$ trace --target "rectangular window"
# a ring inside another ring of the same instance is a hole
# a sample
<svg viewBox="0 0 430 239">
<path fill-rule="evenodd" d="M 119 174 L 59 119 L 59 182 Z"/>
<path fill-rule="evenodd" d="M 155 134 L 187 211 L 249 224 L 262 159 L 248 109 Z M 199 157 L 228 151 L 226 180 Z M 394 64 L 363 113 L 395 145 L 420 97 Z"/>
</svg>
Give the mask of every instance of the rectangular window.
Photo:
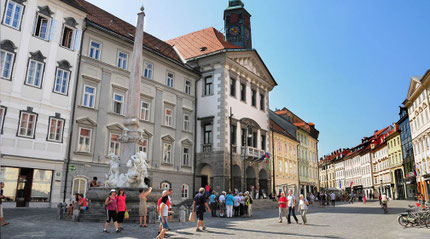
<svg viewBox="0 0 430 239">
<path fill-rule="evenodd" d="M 147 155 L 148 153 L 148 139 L 144 139 L 138 143 L 138 151 L 145 152 Z"/>
<path fill-rule="evenodd" d="M 252 147 L 257 148 L 257 133 L 256 132 L 252 132 L 252 142 L 251 140 L 252 144 Z"/>
<path fill-rule="evenodd" d="M 170 72 L 168 72 L 167 75 L 167 83 L 166 81 L 167 86 L 172 87 L 174 87 L 174 74 Z"/>
<path fill-rule="evenodd" d="M 118 58 L 117 67 L 121 68 L 125 70 L 127 70 L 127 64 L 128 58 L 128 54 L 127 54 L 123 52 L 119 51 L 118 54 Z"/>
<path fill-rule="evenodd" d="M 173 126 L 173 110 L 169 108 L 166 108 L 165 111 L 165 125 L 168 126 Z"/>
<path fill-rule="evenodd" d="M 183 165 L 186 166 L 190 166 L 190 149 L 186 147 L 184 148 L 183 149 Z"/>
<path fill-rule="evenodd" d="M 114 93 L 113 100 L 113 113 L 122 115 L 123 114 L 124 102 L 124 96 L 120 94 Z"/>
<path fill-rule="evenodd" d="M 256 100 L 257 96 L 257 93 L 255 89 L 253 89 L 251 90 L 252 94 L 251 102 L 252 106 L 253 106 L 257 107 L 256 106 L 257 98 Z"/>
<path fill-rule="evenodd" d="M 63 29 L 63 33 L 61 41 L 61 46 L 66 47 L 66 48 L 71 49 L 73 45 L 72 40 L 73 42 L 73 36 L 74 30 L 71 28 L 64 25 Z"/>
<path fill-rule="evenodd" d="M 101 43 L 94 41 L 90 41 L 89 56 L 91 58 L 98 60 L 100 60 L 101 47 L 102 47 Z"/>
<path fill-rule="evenodd" d="M 234 97 L 236 97 L 236 80 L 231 78 L 230 81 L 230 95 Z"/>
<path fill-rule="evenodd" d="M 152 79 L 153 75 L 153 65 L 152 63 L 144 62 L 144 77 L 150 79 Z"/>
<path fill-rule="evenodd" d="M 279 171 L 281 174 L 282 170 L 282 161 L 278 161 Z"/>
<path fill-rule="evenodd" d="M 4 24 L 13 28 L 18 29 L 19 29 L 22 17 L 23 9 L 23 5 L 16 3 L 18 2 L 12 1 L 8 1 L 7 4 L 5 13 L 3 21 Z"/>
<path fill-rule="evenodd" d="M 119 156 L 120 146 L 119 138 L 120 136 L 119 134 L 115 134 L 111 133 L 110 136 L 109 149 L 109 153 L 113 153 L 118 156 Z"/>
<path fill-rule="evenodd" d="M 189 131 L 191 130 L 190 123 L 191 116 L 187 114 L 185 114 L 184 117 L 184 123 L 183 127 L 184 131 Z"/>
<path fill-rule="evenodd" d="M 260 94 L 260 110 L 265 110 L 265 95 L 264 94 Z"/>
<path fill-rule="evenodd" d="M 53 171 L 49 170 L 34 169 L 33 173 L 31 189 L 31 201 L 34 202 L 49 202 L 51 198 L 51 189 L 52 177 Z M 17 184 L 19 185 L 22 183 L 20 182 Z"/>
<path fill-rule="evenodd" d="M 166 163 L 171 163 L 172 145 L 168 143 L 164 143 L 163 146 L 163 162 Z"/>
<path fill-rule="evenodd" d="M 247 129 L 243 128 L 241 130 L 241 137 L 242 143 L 241 141 L 241 146 L 246 146 L 247 133 Z"/>
<path fill-rule="evenodd" d="M 63 69 L 57 68 L 57 72 L 56 77 L 54 88 L 54 92 L 61 94 L 67 95 L 69 82 L 70 73 L 71 72 Z"/>
<path fill-rule="evenodd" d="M 85 85 L 84 87 L 84 91 L 82 103 L 82 106 L 92 108 L 96 107 L 95 106 L 96 88 L 94 87 L 89 86 Z"/>
<path fill-rule="evenodd" d="M 25 112 L 22 111 L 21 114 L 18 131 L 18 136 L 23 137 L 34 138 L 36 125 L 37 115 L 33 113 Z"/>
<path fill-rule="evenodd" d="M 0 106 L 0 134 L 2 134 L 3 130 L 3 126 L 5 119 L 6 111 L 6 107 L 2 106 Z"/>
<path fill-rule="evenodd" d="M 211 144 L 212 140 L 212 124 L 208 124 L 204 125 L 204 144 Z"/>
<path fill-rule="evenodd" d="M 210 95 L 214 94 L 213 93 L 213 80 L 212 76 L 208 76 L 210 77 L 206 77 L 204 81 L 204 94 L 205 96 Z"/>
<path fill-rule="evenodd" d="M 40 88 L 41 86 L 43 71 L 44 67 L 44 63 L 36 61 L 32 59 L 29 60 L 28 70 L 26 82 L 26 84 L 32 86 Z"/>
<path fill-rule="evenodd" d="M 11 77 L 12 68 L 15 54 L 7 51 L 1 50 L 0 51 L 0 77 L 9 80 Z"/>
<path fill-rule="evenodd" d="M 64 119 L 55 118 L 51 117 L 49 121 L 49 122 L 48 141 L 61 142 L 62 142 L 63 134 L 64 123 Z"/>
<path fill-rule="evenodd" d="M 80 128 L 79 131 L 79 139 L 77 152 L 90 152 L 91 142 L 92 130 L 87 128 Z"/>
<path fill-rule="evenodd" d="M 187 94 L 191 94 L 191 92 L 192 86 L 191 81 L 186 81 L 185 84 L 185 93 Z"/>
<path fill-rule="evenodd" d="M 38 14 L 36 20 L 34 31 L 34 34 L 35 36 L 45 40 L 49 39 L 48 38 L 49 30 L 50 18 L 47 17 L 40 14 Z"/>
<path fill-rule="evenodd" d="M 231 143 L 232 145 L 236 145 L 237 141 L 236 143 L 237 126 L 236 125 L 232 125 L 231 128 Z"/>
<path fill-rule="evenodd" d="M 261 148 L 262 150 L 266 150 L 266 135 L 261 135 Z M 286 153 L 287 151 L 287 147 L 285 147 Z"/>
<path fill-rule="evenodd" d="M 240 86 L 241 97 L 241 101 L 247 102 L 246 101 L 246 85 L 245 83 L 241 83 Z"/>
<path fill-rule="evenodd" d="M 141 101 L 141 120 L 149 121 L 150 119 L 150 104 L 144 101 Z"/>
</svg>

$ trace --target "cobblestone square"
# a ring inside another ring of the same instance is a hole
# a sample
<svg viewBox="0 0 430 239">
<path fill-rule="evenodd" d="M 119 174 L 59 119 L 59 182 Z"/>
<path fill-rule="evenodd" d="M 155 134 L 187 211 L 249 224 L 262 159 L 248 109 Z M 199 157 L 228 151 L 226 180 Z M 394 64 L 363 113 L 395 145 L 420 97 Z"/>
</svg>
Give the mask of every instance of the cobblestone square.
<svg viewBox="0 0 430 239">
<path fill-rule="evenodd" d="M 213 218 L 206 214 L 206 224 L 208 228 L 208 232 L 195 233 L 194 223 L 171 223 L 172 232 L 169 233 L 172 239 L 187 238 L 331 238 L 335 239 L 364 238 L 409 238 L 422 239 L 429 238 L 430 229 L 424 228 L 402 228 L 397 222 L 397 215 L 406 210 L 407 204 L 413 204 L 413 201 L 392 201 L 390 204 L 389 215 L 384 215 L 377 201 L 364 204 L 358 202 L 351 204 L 341 204 L 334 207 L 321 208 L 315 207 L 310 207 L 308 217 L 309 225 L 304 226 L 300 224 L 288 224 L 284 219 L 282 224 L 278 222 L 277 209 L 266 209 L 256 210 L 253 218 L 248 219 L 240 218 L 227 219 L 223 218 Z M 111 234 L 102 233 L 103 223 L 76 223 L 68 221 L 57 221 L 56 216 L 56 211 L 52 209 L 47 210 L 39 209 L 9 209 L 5 211 L 7 220 L 11 224 L 2 228 L 2 239 L 32 238 L 55 239 L 77 238 L 81 239 L 116 238 L 156 238 L 157 225 L 151 225 L 147 228 L 141 228 L 134 224 L 124 224 L 125 230 L 118 234 L 113 232 L 113 225 L 110 226 Z M 299 222 L 302 222 L 299 215 Z"/>
</svg>

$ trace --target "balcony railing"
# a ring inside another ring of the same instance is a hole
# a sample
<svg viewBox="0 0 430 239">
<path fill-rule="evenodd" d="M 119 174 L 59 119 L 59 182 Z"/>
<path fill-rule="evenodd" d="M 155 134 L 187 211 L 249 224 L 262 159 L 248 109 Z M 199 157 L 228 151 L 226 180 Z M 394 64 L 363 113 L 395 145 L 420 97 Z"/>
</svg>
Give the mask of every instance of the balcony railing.
<svg viewBox="0 0 430 239">
<path fill-rule="evenodd" d="M 203 153 L 212 152 L 212 144 L 204 144 L 202 145 Z"/>
<path fill-rule="evenodd" d="M 253 160 L 259 159 L 265 154 L 264 150 L 262 150 L 252 147 L 248 146 L 244 147 L 243 145 L 241 152 L 241 154 L 247 157 L 252 159 Z"/>
</svg>

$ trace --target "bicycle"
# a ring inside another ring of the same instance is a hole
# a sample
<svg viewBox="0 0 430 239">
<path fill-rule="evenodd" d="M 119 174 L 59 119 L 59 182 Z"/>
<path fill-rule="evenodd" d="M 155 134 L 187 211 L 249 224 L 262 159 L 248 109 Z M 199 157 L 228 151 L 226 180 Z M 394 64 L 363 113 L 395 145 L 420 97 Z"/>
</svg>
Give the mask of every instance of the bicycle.
<svg viewBox="0 0 430 239">
<path fill-rule="evenodd" d="M 420 208 L 417 208 L 413 206 L 409 205 L 410 210 L 406 210 L 406 213 L 401 213 L 398 217 L 398 223 L 402 226 L 406 228 L 407 227 L 421 226 L 425 225 L 428 228 L 430 228 L 430 209 L 428 208 L 420 212 Z"/>
</svg>

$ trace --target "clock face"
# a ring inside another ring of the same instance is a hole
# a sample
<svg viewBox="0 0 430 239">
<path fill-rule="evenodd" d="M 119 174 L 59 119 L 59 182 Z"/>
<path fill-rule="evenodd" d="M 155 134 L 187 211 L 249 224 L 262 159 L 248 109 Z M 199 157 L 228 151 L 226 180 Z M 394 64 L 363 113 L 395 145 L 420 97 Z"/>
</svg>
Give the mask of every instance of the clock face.
<svg viewBox="0 0 430 239">
<path fill-rule="evenodd" d="M 234 24 L 238 22 L 239 18 L 240 17 L 236 14 L 232 14 L 230 17 L 230 24 Z"/>
<path fill-rule="evenodd" d="M 240 28 L 237 26 L 232 26 L 234 27 L 230 27 L 229 32 L 232 36 L 238 36 L 240 33 Z"/>
</svg>

